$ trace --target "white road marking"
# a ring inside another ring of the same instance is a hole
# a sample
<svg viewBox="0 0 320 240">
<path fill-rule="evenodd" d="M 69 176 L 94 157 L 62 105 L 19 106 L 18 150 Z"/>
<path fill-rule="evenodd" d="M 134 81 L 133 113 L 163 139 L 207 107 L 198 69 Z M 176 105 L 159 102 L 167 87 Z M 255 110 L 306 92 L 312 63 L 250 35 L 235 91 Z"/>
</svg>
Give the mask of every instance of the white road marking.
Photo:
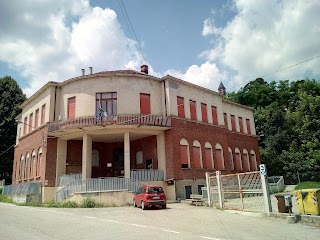
<svg viewBox="0 0 320 240">
<path fill-rule="evenodd" d="M 221 240 L 217 238 L 213 238 L 204 236 L 200 236 L 201 238 L 215 240 Z"/>
<path fill-rule="evenodd" d="M 119 223 L 119 221 L 106 219 L 103 219 L 103 221 L 113 222 L 118 223 Z"/>
<path fill-rule="evenodd" d="M 161 229 L 164 231 L 174 233 L 179 234 L 180 232 L 169 230 L 165 229 Z"/>
<path fill-rule="evenodd" d="M 97 217 L 87 216 L 83 216 L 90 219 L 95 219 Z"/>
<path fill-rule="evenodd" d="M 148 226 L 136 224 L 131 224 L 131 225 L 139 227 L 146 227 Z"/>
</svg>

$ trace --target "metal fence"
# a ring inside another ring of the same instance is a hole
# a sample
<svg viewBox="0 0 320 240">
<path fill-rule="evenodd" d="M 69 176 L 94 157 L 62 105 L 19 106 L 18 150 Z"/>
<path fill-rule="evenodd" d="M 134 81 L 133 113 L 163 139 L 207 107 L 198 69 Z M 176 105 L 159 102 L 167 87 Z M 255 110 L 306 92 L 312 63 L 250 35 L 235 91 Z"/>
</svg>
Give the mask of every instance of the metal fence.
<svg viewBox="0 0 320 240">
<path fill-rule="evenodd" d="M 76 174 L 70 174 L 60 175 L 59 178 L 59 187 L 65 186 L 69 184 L 71 182 L 75 180 L 81 180 L 82 178 L 82 174 L 80 173 Z"/>
<path fill-rule="evenodd" d="M 285 185 L 283 176 L 270 176 L 272 177 L 268 177 L 268 179 L 269 189 L 271 193 L 274 193 L 283 191 L 285 189 Z"/>
<path fill-rule="evenodd" d="M 41 186 L 39 182 L 24 182 L 26 183 L 21 183 L 10 185 L 5 185 L 3 190 L 3 194 L 6 195 L 26 195 L 41 194 Z"/>
<path fill-rule="evenodd" d="M 151 170 L 139 169 L 133 169 L 135 170 L 131 170 L 130 176 L 134 179 L 140 181 L 163 181 L 164 179 L 164 175 L 163 171 L 159 170 L 149 169 Z"/>
<path fill-rule="evenodd" d="M 125 178 L 102 178 L 98 179 L 76 180 L 71 182 L 67 185 L 63 187 L 56 192 L 55 198 L 58 203 L 62 201 L 73 194 L 79 192 L 85 193 L 86 192 L 100 192 L 114 190 L 126 190 L 136 192 L 141 185 L 139 182 L 133 179 Z"/>
</svg>

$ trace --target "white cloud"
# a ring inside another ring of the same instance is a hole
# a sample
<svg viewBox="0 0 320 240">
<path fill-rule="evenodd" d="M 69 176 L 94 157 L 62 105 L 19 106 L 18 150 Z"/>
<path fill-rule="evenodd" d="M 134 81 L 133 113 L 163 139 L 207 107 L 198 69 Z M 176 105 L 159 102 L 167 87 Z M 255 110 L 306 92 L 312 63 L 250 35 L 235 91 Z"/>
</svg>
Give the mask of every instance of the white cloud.
<svg viewBox="0 0 320 240">
<path fill-rule="evenodd" d="M 98 7 L 93 8 L 89 6 L 89 0 L 83 0 L 79 1 L 75 0 L 43 1 L 41 2 L 35 0 L 31 1 L 23 1 L 18 3 L 13 1 L 2 3 L 0 14 L 0 61 L 4 61 L 20 71 L 24 77 L 30 79 L 27 88 L 23 89 L 27 96 L 31 95 L 48 81 L 61 81 L 81 74 L 79 69 L 93 66 L 95 72 L 98 71 L 113 69 L 122 69 L 128 66 L 137 69 L 142 61 L 140 56 L 135 49 L 135 42 L 126 37 L 117 19 L 116 13 L 110 9 L 102 9 Z"/>
<path fill-rule="evenodd" d="M 220 34 L 221 29 L 216 27 L 214 24 L 214 20 L 209 18 L 205 20 L 204 23 L 202 32 L 202 36 L 206 36 L 214 34 Z"/>
<path fill-rule="evenodd" d="M 208 60 L 217 60 L 229 67 L 237 72 L 235 79 L 238 84 L 252 80 L 256 78 L 313 57 L 319 55 L 319 50 L 320 28 L 318 23 L 320 22 L 320 2 L 317 0 L 310 0 L 306 1 L 296 0 L 289 1 L 281 0 L 259 1 L 235 0 L 235 6 L 237 10 L 237 15 L 220 31 L 218 36 L 213 36 L 215 41 L 211 47 L 200 54 Z M 278 79 L 287 79 L 294 80 L 306 77 L 312 78 L 320 75 L 319 59 L 289 69 L 268 77 L 267 80 Z M 207 25 L 205 20 L 203 31 Z"/>
</svg>

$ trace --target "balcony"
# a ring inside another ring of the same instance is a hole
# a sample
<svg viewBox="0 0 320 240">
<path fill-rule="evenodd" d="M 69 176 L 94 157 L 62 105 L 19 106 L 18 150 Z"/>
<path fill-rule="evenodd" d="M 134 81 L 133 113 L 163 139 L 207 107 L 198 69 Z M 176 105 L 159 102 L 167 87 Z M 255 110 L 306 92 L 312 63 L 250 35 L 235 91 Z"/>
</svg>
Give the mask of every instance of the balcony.
<svg viewBox="0 0 320 240">
<path fill-rule="evenodd" d="M 81 117 L 62 121 L 50 123 L 48 126 L 48 133 L 51 133 L 71 129 L 77 129 L 87 127 L 102 126 L 104 127 L 110 125 L 129 125 L 148 126 L 167 127 L 165 128 L 171 127 L 171 118 L 166 116 L 153 115 L 131 114 L 119 114 L 117 115 L 109 115 L 105 117 L 89 116 Z"/>
</svg>

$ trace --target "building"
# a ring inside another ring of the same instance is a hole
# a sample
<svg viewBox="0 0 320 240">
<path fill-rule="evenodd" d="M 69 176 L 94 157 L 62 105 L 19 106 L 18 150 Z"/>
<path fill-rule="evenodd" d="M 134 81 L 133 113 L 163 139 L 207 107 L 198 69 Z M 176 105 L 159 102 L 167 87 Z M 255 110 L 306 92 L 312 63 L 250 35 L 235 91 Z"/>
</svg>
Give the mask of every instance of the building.
<svg viewBox="0 0 320 240">
<path fill-rule="evenodd" d="M 258 142 L 256 134 L 252 109 L 226 100 L 223 95 L 168 75 L 162 78 L 148 75 L 148 67 L 143 65 L 140 72 L 132 70 L 106 71 L 93 74 L 91 67 L 89 75 L 82 71 L 82 75 L 59 83 L 50 81 L 21 105 L 22 112 L 17 118 L 17 140 L 14 157 L 13 183 L 36 181 L 40 182 L 42 187 L 43 200 L 51 200 L 61 181 L 61 177 L 81 173 L 82 179 L 112 177 L 137 178 L 142 181 L 158 180 L 165 188 L 169 199 L 186 199 L 192 193 L 198 193 L 205 184 L 205 173 L 221 170 L 223 174 L 257 170 L 260 160 Z"/>
</svg>

